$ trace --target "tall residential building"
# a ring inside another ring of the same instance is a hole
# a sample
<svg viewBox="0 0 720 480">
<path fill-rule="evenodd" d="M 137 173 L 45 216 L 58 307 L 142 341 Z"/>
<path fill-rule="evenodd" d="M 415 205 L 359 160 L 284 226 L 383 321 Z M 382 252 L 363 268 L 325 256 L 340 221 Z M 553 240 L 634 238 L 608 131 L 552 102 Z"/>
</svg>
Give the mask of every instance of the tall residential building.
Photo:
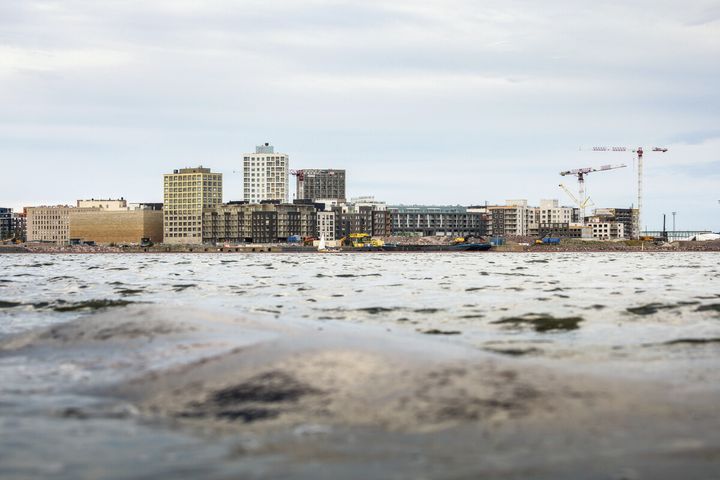
<svg viewBox="0 0 720 480">
<path fill-rule="evenodd" d="M 327 169 L 305 169 L 299 170 L 295 173 L 297 180 L 297 199 L 309 199 L 316 200 L 320 199 L 335 200 L 340 202 L 344 202 L 346 197 L 345 188 L 345 180 L 346 174 L 345 170 Z"/>
<path fill-rule="evenodd" d="M 59 244 L 64 244 L 69 242 L 69 218 L 70 212 L 74 207 L 66 205 L 62 206 L 53 206 L 27 207 L 26 231 L 27 241 L 53 242 Z"/>
<path fill-rule="evenodd" d="M 203 239 L 202 232 L 202 217 L 204 208 L 213 207 L 222 204 L 222 173 L 212 173 L 210 169 L 201 166 L 196 168 L 187 168 L 176 170 L 171 174 L 164 174 L 163 237 L 164 243 L 173 244 L 201 244 Z"/>
<path fill-rule="evenodd" d="M 244 175 L 244 200 L 250 203 L 259 203 L 266 200 L 277 200 L 281 202 L 288 202 L 289 181 L 288 177 L 289 169 L 289 158 L 287 154 L 275 153 L 272 145 L 267 143 L 256 147 L 256 153 L 249 153 L 244 155 L 243 171 Z"/>
</svg>

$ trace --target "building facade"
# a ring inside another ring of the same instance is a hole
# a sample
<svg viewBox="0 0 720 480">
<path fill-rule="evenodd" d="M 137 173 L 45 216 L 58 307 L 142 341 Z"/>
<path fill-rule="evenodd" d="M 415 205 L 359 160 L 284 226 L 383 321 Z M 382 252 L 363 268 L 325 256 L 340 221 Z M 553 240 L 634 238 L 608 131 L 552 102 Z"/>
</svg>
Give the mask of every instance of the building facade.
<svg viewBox="0 0 720 480">
<path fill-rule="evenodd" d="M 124 210 L 128 208 L 127 201 L 122 198 L 120 199 L 95 199 L 77 200 L 77 208 L 94 208 L 108 210 Z"/>
<path fill-rule="evenodd" d="M 317 239 L 323 238 L 327 241 L 334 241 L 336 238 L 336 213 L 332 211 L 319 211 L 317 214 Z"/>
<path fill-rule="evenodd" d="M 316 207 L 312 204 L 283 204 L 275 202 L 266 202 L 259 204 L 249 204 L 245 202 L 232 202 L 203 209 L 203 243 L 265 243 L 286 242 L 291 235 L 298 235 L 302 237 L 315 236 L 317 231 Z"/>
<path fill-rule="evenodd" d="M 537 222 L 536 210 L 532 207 L 528 207 L 526 200 L 507 200 L 506 205 L 494 206 L 488 206 L 487 208 L 491 216 L 491 234 L 495 236 L 524 236 L 535 235 L 539 226 Z"/>
<path fill-rule="evenodd" d="M 0 208 L 0 240 L 8 239 L 13 238 L 14 234 L 13 221 L 13 213 L 12 208 Z"/>
<path fill-rule="evenodd" d="M 266 200 L 279 201 L 283 203 L 288 203 L 289 179 L 289 156 L 285 154 L 275 153 L 272 145 L 267 143 L 256 147 L 256 153 L 244 154 L 243 165 L 244 200 L 251 204 L 256 204 Z"/>
<path fill-rule="evenodd" d="M 586 225 L 592 229 L 592 238 L 601 240 L 620 239 L 625 238 L 624 224 L 620 222 L 611 221 L 599 216 L 588 217 Z"/>
<path fill-rule="evenodd" d="M 163 243 L 163 212 L 159 210 L 145 209 L 139 208 L 135 209 L 125 208 L 124 210 L 95 207 L 93 208 L 77 208 L 70 211 L 69 218 L 69 240 L 90 241 L 100 244 L 139 244 L 144 237 L 155 243 Z"/>
<path fill-rule="evenodd" d="M 12 228 L 13 238 L 21 242 L 25 242 L 27 238 L 26 233 L 26 222 L 27 216 L 25 212 L 14 212 L 12 215 Z"/>
<path fill-rule="evenodd" d="M 346 189 L 345 182 L 346 174 L 345 170 L 327 169 L 304 169 L 295 172 L 296 178 L 296 191 L 297 199 L 307 199 L 316 200 L 320 199 L 331 200 L 342 202 L 346 201 Z"/>
<path fill-rule="evenodd" d="M 176 170 L 171 174 L 164 174 L 163 235 L 163 242 L 170 244 L 200 244 L 203 240 L 203 212 L 205 208 L 212 208 L 222 203 L 222 173 L 212 173 L 210 169 L 201 166 L 196 168 L 187 168 Z"/>
<path fill-rule="evenodd" d="M 413 205 L 407 206 L 402 205 L 389 207 L 392 225 L 392 235 L 443 236 L 466 237 L 486 237 L 489 233 L 489 217 L 487 213 L 475 211 L 470 211 L 466 208 L 461 206 L 429 206 Z"/>
<path fill-rule="evenodd" d="M 640 230 L 638 220 L 638 210 L 633 208 L 601 208 L 594 210 L 593 215 L 589 220 L 597 219 L 598 221 L 610 223 L 618 222 L 623 224 L 623 232 L 626 238 L 638 238 Z"/>
<path fill-rule="evenodd" d="M 565 238 L 572 238 L 589 239 L 593 238 L 592 232 L 592 228 L 576 223 L 545 223 L 539 228 L 538 237 L 542 238 L 546 237 Z"/>
<path fill-rule="evenodd" d="M 73 207 L 66 205 L 62 206 L 51 206 L 27 207 L 26 212 L 27 216 L 26 221 L 26 234 L 28 242 L 52 242 L 58 244 L 65 244 L 69 242 L 69 215 Z"/>
</svg>

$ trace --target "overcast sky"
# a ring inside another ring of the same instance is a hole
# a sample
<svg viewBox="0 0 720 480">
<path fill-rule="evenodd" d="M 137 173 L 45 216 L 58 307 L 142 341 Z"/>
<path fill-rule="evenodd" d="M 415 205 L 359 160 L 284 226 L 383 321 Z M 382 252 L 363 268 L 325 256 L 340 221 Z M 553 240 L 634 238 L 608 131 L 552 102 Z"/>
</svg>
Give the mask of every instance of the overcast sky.
<svg viewBox="0 0 720 480">
<path fill-rule="evenodd" d="M 720 229 L 720 1 L 670 1 L 360 0 L 356 1 L 250 0 L 218 1 L 152 0 L 2 0 L 0 6 L 0 206 L 72 203 L 79 198 L 124 197 L 132 201 L 162 201 L 162 174 L 177 168 L 202 164 L 224 174 L 224 200 L 242 199 L 242 155 L 266 140 L 290 156 L 291 168 L 347 168 L 348 195 L 373 195 L 390 203 L 457 204 L 503 203 L 506 199 L 527 198 L 532 205 L 547 197 L 571 203 L 558 186 L 561 181 L 575 191 L 575 180 L 558 176 L 559 170 L 624 162 L 629 167 L 588 176 L 588 192 L 596 206 L 627 207 L 636 202 L 636 179 L 632 154 L 596 153 L 579 149 L 596 145 L 667 146 L 668 153 L 646 153 L 644 225 L 660 228 L 663 214 L 677 211 L 677 229 Z"/>
</svg>

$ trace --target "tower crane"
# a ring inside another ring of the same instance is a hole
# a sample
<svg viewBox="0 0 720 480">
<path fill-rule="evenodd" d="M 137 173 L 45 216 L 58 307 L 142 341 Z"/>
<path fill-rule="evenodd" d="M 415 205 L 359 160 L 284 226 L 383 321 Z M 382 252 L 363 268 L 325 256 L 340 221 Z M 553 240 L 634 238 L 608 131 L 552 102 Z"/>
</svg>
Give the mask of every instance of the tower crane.
<svg viewBox="0 0 720 480">
<path fill-rule="evenodd" d="M 578 203 L 582 220 L 581 221 L 584 225 L 585 217 L 585 207 L 589 199 L 585 195 L 585 175 L 595 172 L 604 171 L 626 167 L 626 164 L 614 165 L 607 165 L 604 165 L 598 168 L 589 167 L 581 168 L 560 172 L 561 177 L 562 176 L 572 175 L 577 177 L 578 181 L 578 185 L 579 199 L 576 199 L 576 203 Z"/>
<path fill-rule="evenodd" d="M 637 225 L 638 231 L 633 233 L 634 238 L 639 238 L 641 225 L 643 196 L 643 159 L 644 151 L 643 147 L 639 147 L 635 148 L 631 147 L 620 147 L 616 146 L 612 147 L 602 146 L 591 147 L 591 151 L 606 152 L 631 152 L 637 155 L 638 164 L 637 165 L 638 170 L 637 173 L 637 202 L 638 218 Z M 653 147 L 650 151 L 666 153 L 668 149 L 664 147 Z"/>
</svg>

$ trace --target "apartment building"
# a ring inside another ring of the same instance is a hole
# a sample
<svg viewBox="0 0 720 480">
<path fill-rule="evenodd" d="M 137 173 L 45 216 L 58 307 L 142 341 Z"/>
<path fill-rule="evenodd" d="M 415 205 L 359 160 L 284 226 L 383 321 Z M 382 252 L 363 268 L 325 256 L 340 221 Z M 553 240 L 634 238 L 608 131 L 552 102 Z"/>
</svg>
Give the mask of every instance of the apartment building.
<svg viewBox="0 0 720 480">
<path fill-rule="evenodd" d="M 69 228 L 70 212 L 74 207 L 67 205 L 60 205 L 56 206 L 50 206 L 28 207 L 25 209 L 27 214 L 26 223 L 26 234 L 28 242 L 53 242 L 59 244 L 65 244 L 69 242 Z"/>
<path fill-rule="evenodd" d="M 323 238 L 327 241 L 332 241 L 336 239 L 336 213 L 331 211 L 317 211 L 317 238 Z"/>
<path fill-rule="evenodd" d="M 597 218 L 600 222 L 613 223 L 618 222 L 623 224 L 623 232 L 626 238 L 638 238 L 639 234 L 638 209 L 630 208 L 601 208 L 593 210 L 593 215 L 590 220 Z"/>
<path fill-rule="evenodd" d="M 201 166 L 196 168 L 187 168 L 175 170 L 170 174 L 164 174 L 163 236 L 163 242 L 170 244 L 198 244 L 202 243 L 203 212 L 205 208 L 211 208 L 222 204 L 222 173 L 212 173 L 210 169 Z"/>
<path fill-rule="evenodd" d="M 13 226 L 13 213 L 12 208 L 0 208 L 0 240 L 14 237 L 13 236 L 14 231 Z"/>
<path fill-rule="evenodd" d="M 296 180 L 296 191 L 297 199 L 307 199 L 316 200 L 320 199 L 331 200 L 342 202 L 346 201 L 346 183 L 345 185 L 346 174 L 345 170 L 329 169 L 304 169 L 295 172 Z"/>
<path fill-rule="evenodd" d="M 506 200 L 506 205 L 492 206 L 488 206 L 487 209 L 491 216 L 491 231 L 492 235 L 501 236 L 527 236 L 537 234 L 539 226 L 535 209 L 527 206 L 527 200 Z"/>
<path fill-rule="evenodd" d="M 289 179 L 289 158 L 288 154 L 275 153 L 272 145 L 267 143 L 256 147 L 255 153 L 244 154 L 243 163 L 244 200 L 251 204 L 269 200 L 278 201 L 288 203 Z"/>
<path fill-rule="evenodd" d="M 303 237 L 316 235 L 317 229 L 316 207 L 312 204 L 282 204 L 278 202 L 264 202 L 260 204 L 249 204 L 245 202 L 229 202 L 229 203 L 206 208 L 203 212 L 203 243 L 265 243 L 284 242 L 292 235 L 298 235 Z"/>
<path fill-rule="evenodd" d="M 442 236 L 467 237 L 483 237 L 489 234 L 489 216 L 486 212 L 473 211 L 461 206 L 447 206 L 400 205 L 389 207 L 392 221 L 392 235 Z"/>
<path fill-rule="evenodd" d="M 586 225 L 592 229 L 592 238 L 601 240 L 620 239 L 625 238 L 624 225 L 620 222 L 612 222 L 604 221 L 600 218 L 595 217 L 589 219 Z"/>
</svg>

